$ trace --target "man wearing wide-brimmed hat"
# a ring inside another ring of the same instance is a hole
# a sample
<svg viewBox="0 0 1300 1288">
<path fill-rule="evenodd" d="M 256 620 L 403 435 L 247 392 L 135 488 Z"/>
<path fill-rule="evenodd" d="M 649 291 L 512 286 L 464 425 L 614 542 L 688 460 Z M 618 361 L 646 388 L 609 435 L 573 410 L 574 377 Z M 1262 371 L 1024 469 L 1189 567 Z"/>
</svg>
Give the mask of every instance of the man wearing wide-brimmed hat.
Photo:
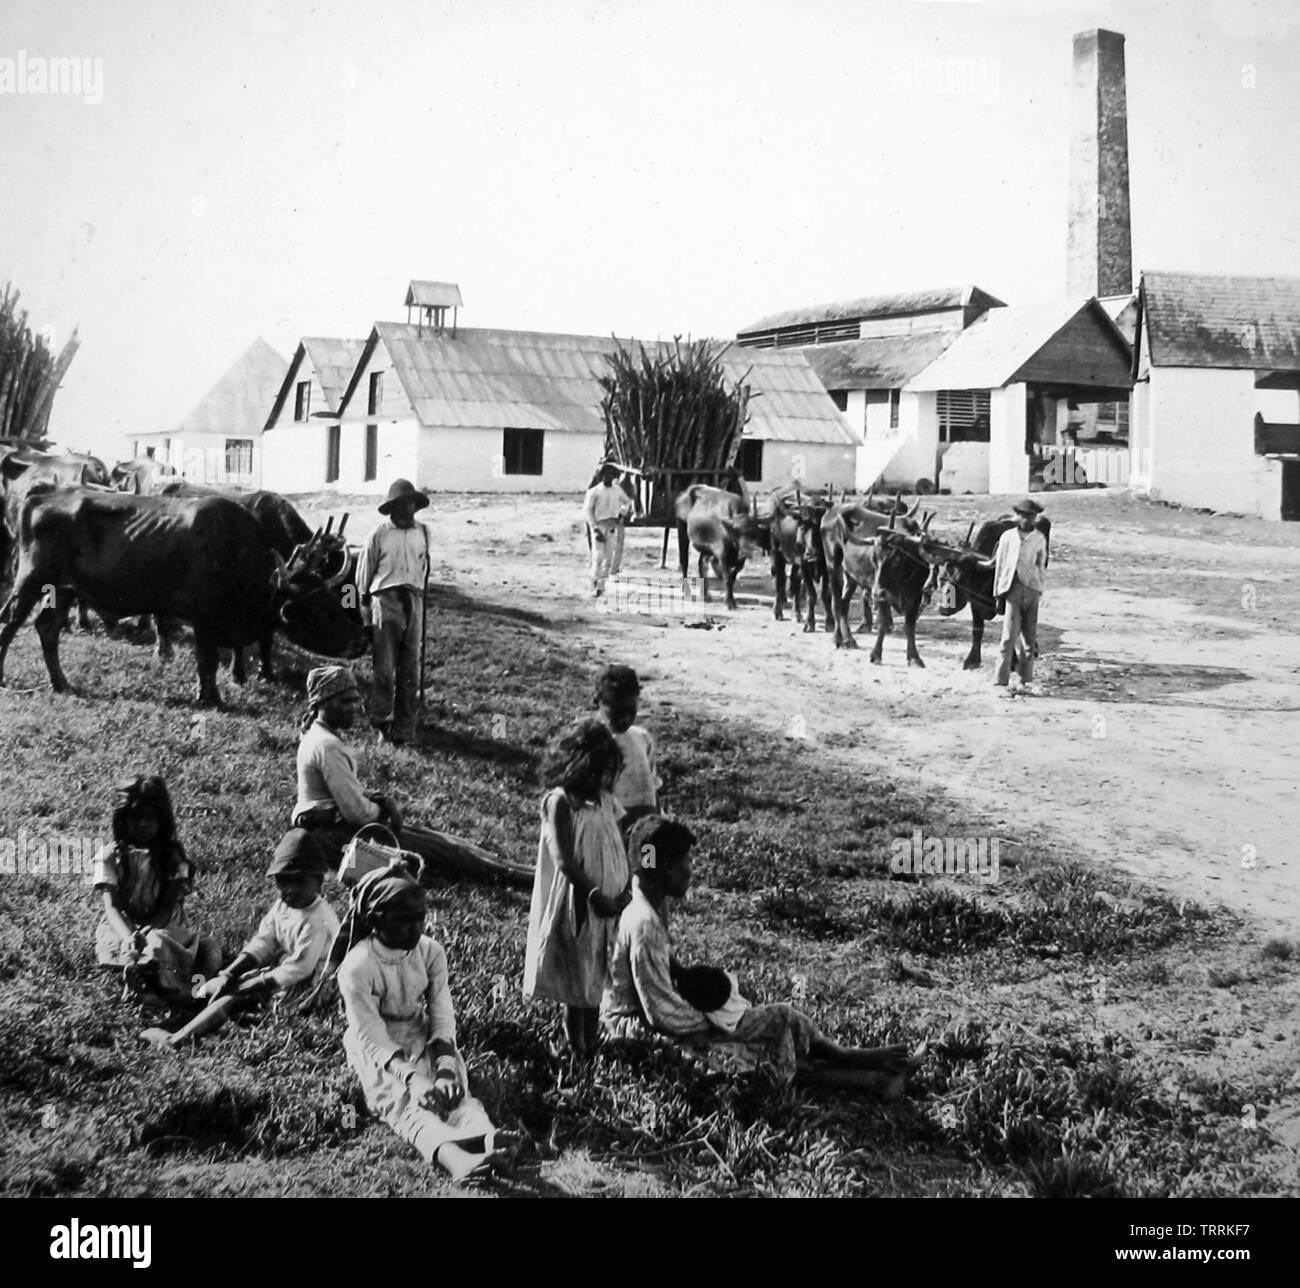
<svg viewBox="0 0 1300 1288">
<path fill-rule="evenodd" d="M 1032 682 L 1034 657 L 1037 651 L 1037 626 L 1039 605 L 1044 588 L 1049 552 L 1047 538 L 1037 525 L 1044 508 L 1032 499 L 1026 498 L 1012 507 L 1020 522 L 1002 534 L 995 553 L 993 596 L 1005 609 L 1000 659 L 995 678 L 995 685 L 1005 688 L 1009 685 L 1013 653 L 1019 648 L 1019 675 L 1021 692 Z"/>
<path fill-rule="evenodd" d="M 370 696 L 370 719 L 382 742 L 403 743 L 411 741 L 415 735 L 429 565 L 428 529 L 415 521 L 415 513 L 429 504 L 428 497 L 404 478 L 395 481 L 377 510 L 389 520 L 375 529 L 357 564 L 357 581 L 364 613 L 368 609 L 372 624 L 374 681 Z"/>
</svg>

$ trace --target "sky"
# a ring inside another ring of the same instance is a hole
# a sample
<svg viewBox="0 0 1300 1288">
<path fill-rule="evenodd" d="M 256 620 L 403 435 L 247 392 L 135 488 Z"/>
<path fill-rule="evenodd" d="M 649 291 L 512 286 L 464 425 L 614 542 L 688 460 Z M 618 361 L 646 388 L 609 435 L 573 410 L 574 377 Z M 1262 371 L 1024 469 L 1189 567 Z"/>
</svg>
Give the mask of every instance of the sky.
<svg viewBox="0 0 1300 1288">
<path fill-rule="evenodd" d="M 6 0 L 0 15 L 0 127 L 6 175 L 0 211 L 0 273 L 58 345 L 77 327 L 82 344 L 55 402 L 50 432 L 61 444 L 115 459 L 130 454 L 125 433 L 173 428 L 257 335 L 290 357 L 300 335 L 365 336 L 375 320 L 405 320 L 404 291 L 411 277 L 459 282 L 462 325 L 653 338 L 727 336 L 769 312 L 869 294 L 973 282 L 1013 305 L 1064 296 L 1072 33 L 1101 26 L 1125 34 L 1134 268 L 1300 275 L 1300 4 L 1293 0 L 1120 0 L 1099 4 L 1011 0 L 386 0 L 265 3 L 261 0 Z M 39 92 L 32 59 L 82 58 L 80 92 Z"/>
</svg>

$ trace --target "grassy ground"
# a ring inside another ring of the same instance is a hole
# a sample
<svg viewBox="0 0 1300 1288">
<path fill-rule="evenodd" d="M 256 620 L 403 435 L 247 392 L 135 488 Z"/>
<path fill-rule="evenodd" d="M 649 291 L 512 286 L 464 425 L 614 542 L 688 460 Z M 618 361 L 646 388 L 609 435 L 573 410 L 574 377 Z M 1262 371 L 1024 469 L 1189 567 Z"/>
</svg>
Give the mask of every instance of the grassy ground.
<svg viewBox="0 0 1300 1288">
<path fill-rule="evenodd" d="M 1198 1004 L 1198 995 L 1231 986 L 1252 1000 L 1296 981 L 1292 944 L 1257 948 L 1234 922 L 1117 882 L 1032 840 L 1015 848 L 997 886 L 889 877 L 889 842 L 919 825 L 934 835 L 981 835 L 981 820 L 960 815 L 942 795 L 850 773 L 830 753 L 651 700 L 641 713 L 660 743 L 666 802 L 700 834 L 695 889 L 674 924 L 680 956 L 733 965 L 753 1001 L 796 1000 L 843 1042 L 932 1044 L 907 1100 L 895 1105 L 713 1080 L 664 1050 L 604 1055 L 585 1073 L 551 1057 L 557 1016 L 519 997 L 528 895 L 504 888 L 449 885 L 437 892 L 437 931 L 449 953 L 460 1028 L 476 1090 L 499 1124 L 522 1127 L 533 1141 L 514 1188 L 527 1193 L 1202 1195 L 1297 1192 L 1252 1116 L 1283 1093 L 1274 1075 L 1227 1078 L 1198 1066 L 1195 1032 L 1143 1042 L 1124 1015 Z M 230 1028 L 192 1053 L 161 1057 L 136 1041 L 145 1017 L 93 963 L 94 894 L 78 877 L 9 874 L 0 879 L 0 1104 L 0 1192 L 31 1195 L 424 1194 L 445 1188 L 399 1139 L 368 1118 L 342 1057 L 340 1018 L 276 1018 Z M 65 642 L 65 669 L 94 695 L 51 698 L 30 633 L 11 655 L 11 689 L 0 695 L 0 836 L 100 833 L 106 829 L 113 781 L 129 769 L 161 772 L 172 786 L 185 842 L 202 869 L 190 915 L 234 954 L 270 900 L 264 868 L 293 803 L 296 724 L 306 659 L 280 656 L 293 686 L 231 689 L 228 712 L 197 715 L 189 650 L 161 674 L 141 647 L 94 636 Z M 407 793 L 411 812 L 505 853 L 529 854 L 536 842 L 537 759 L 550 733 L 588 707 L 592 678 L 607 658 L 537 618 L 442 591 L 437 598 L 424 752 L 362 750 L 363 775 L 375 786 Z"/>
</svg>

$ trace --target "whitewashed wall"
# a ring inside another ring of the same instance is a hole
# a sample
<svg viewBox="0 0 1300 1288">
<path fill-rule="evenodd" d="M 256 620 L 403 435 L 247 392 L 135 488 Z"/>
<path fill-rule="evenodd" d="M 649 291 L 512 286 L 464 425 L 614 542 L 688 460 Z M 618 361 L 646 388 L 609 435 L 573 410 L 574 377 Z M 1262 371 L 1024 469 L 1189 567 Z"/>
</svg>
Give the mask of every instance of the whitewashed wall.
<svg viewBox="0 0 1300 1288">
<path fill-rule="evenodd" d="M 1190 506 L 1245 513 L 1276 520 L 1281 516 L 1281 463 L 1254 454 L 1254 416 L 1260 401 L 1252 371 L 1156 367 L 1151 370 L 1150 388 L 1144 398 L 1135 399 L 1134 412 L 1146 421 L 1139 435 L 1141 447 L 1149 449 L 1151 458 L 1141 465 L 1142 484 L 1137 484 L 1138 468 L 1133 471 L 1134 484 L 1154 497 Z"/>
<path fill-rule="evenodd" d="M 1026 422 L 1026 386 L 1021 382 L 990 391 L 990 426 L 988 491 L 993 494 L 1027 493 L 1029 480 L 1029 459 L 1024 450 Z"/>
</svg>

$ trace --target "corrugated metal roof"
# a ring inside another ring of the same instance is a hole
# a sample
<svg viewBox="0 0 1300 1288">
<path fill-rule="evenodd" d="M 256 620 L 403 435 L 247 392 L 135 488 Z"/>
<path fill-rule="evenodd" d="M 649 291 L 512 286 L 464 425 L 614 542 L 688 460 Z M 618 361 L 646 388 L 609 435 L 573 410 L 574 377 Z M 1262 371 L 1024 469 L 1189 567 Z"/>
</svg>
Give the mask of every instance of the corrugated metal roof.
<svg viewBox="0 0 1300 1288">
<path fill-rule="evenodd" d="M 261 434 L 290 364 L 259 336 L 210 389 L 173 432 L 177 434 Z"/>
<path fill-rule="evenodd" d="M 739 329 L 738 337 L 785 327 L 829 321 L 905 315 L 965 307 L 992 308 L 1003 306 L 1004 302 L 973 285 L 878 295 L 791 310 L 770 315 Z"/>
<path fill-rule="evenodd" d="M 1147 329 L 1152 365 L 1286 371 L 1300 371 L 1300 278 L 1224 276 L 1166 272 L 1143 272 L 1140 284 L 1142 326 Z"/>
<path fill-rule="evenodd" d="M 1095 309 L 1102 325 L 1110 325 L 1102 308 L 1092 299 L 1081 305 L 1076 302 L 999 308 L 991 310 L 959 334 L 947 350 L 906 385 L 911 392 L 999 388 L 1010 382 L 1025 365 L 1066 326 L 1083 312 Z"/>
<path fill-rule="evenodd" d="M 906 336 L 886 337 L 802 347 L 790 351 L 802 353 L 827 390 L 886 389 L 899 388 L 927 367 L 949 347 L 961 332 L 952 330 L 939 332 L 924 332 Z"/>
<path fill-rule="evenodd" d="M 382 343 L 422 425 L 475 428 L 531 428 L 604 434 L 600 377 L 609 373 L 608 358 L 618 342 L 614 338 L 462 328 L 454 338 L 408 324 L 377 323 L 372 336 Z M 811 367 L 799 352 L 742 349 L 733 345 L 723 357 L 724 372 L 733 383 L 747 376 L 752 391 L 746 437 L 772 441 L 853 445 L 856 440 Z"/>
<path fill-rule="evenodd" d="M 315 337 L 304 337 L 301 343 L 315 370 L 326 402 L 326 411 L 336 412 L 351 376 L 365 346 L 365 340 Z"/>
<path fill-rule="evenodd" d="M 405 306 L 436 307 L 463 307 L 463 302 L 458 284 L 431 281 L 413 280 L 409 284 L 405 302 Z"/>
</svg>

